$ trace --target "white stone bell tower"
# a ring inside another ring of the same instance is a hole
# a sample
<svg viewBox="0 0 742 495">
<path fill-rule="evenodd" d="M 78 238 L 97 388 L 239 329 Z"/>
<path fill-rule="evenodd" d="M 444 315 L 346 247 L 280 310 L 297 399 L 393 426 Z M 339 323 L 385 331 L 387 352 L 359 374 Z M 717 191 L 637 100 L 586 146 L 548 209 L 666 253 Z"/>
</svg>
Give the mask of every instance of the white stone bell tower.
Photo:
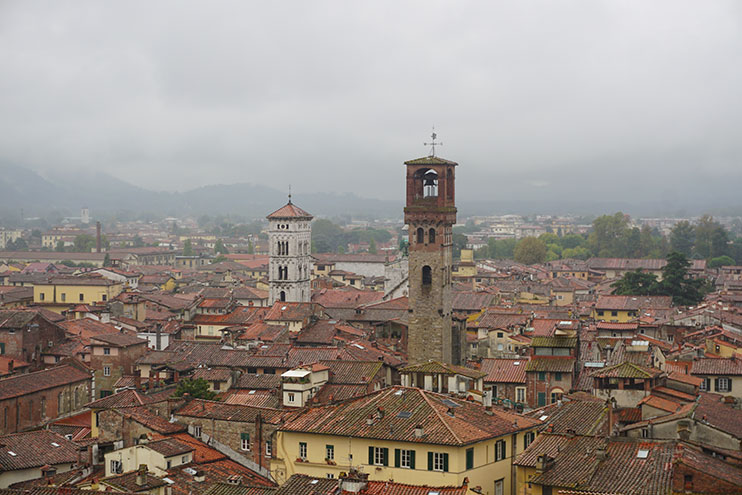
<svg viewBox="0 0 742 495">
<path fill-rule="evenodd" d="M 311 227 L 312 215 L 293 204 L 289 194 L 289 200 L 286 205 L 267 216 L 270 223 L 269 230 L 269 282 L 270 290 L 269 301 L 271 305 L 276 301 L 299 302 L 311 302 L 311 286 L 310 282 L 312 273 L 311 250 Z"/>
</svg>

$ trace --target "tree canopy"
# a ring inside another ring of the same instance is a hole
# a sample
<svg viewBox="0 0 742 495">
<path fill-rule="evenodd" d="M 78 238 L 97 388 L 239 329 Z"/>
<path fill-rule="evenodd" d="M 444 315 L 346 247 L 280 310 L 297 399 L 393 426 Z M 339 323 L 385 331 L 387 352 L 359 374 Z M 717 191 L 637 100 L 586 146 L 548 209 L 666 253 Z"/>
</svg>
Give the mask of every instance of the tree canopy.
<svg viewBox="0 0 742 495">
<path fill-rule="evenodd" d="M 192 397 L 201 399 L 212 400 L 216 397 L 217 394 L 209 389 L 209 382 L 201 378 L 195 380 L 189 379 L 183 379 L 178 382 L 176 389 L 173 395 L 175 397 L 180 397 L 187 393 Z"/>
</svg>

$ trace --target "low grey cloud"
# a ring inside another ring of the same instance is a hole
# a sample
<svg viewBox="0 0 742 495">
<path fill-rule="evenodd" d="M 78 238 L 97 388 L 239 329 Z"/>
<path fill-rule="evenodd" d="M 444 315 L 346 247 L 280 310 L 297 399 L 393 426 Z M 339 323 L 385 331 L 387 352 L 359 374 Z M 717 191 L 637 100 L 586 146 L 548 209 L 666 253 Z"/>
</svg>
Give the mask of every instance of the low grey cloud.
<svg viewBox="0 0 742 495">
<path fill-rule="evenodd" d="M 0 160 L 54 175 L 93 168 L 152 190 L 182 190 L 208 184 L 250 182 L 285 189 L 289 183 L 305 191 L 351 191 L 364 197 L 401 198 L 404 160 L 427 154 L 424 143 L 434 123 L 444 143 L 439 154 L 461 163 L 458 178 L 461 195 L 489 198 L 562 193 L 602 199 L 693 191 L 702 181 L 711 195 L 742 179 L 741 100 L 742 9 L 737 1 L 664 1 L 398 2 L 229 2 L 68 2 L 0 1 Z"/>
</svg>

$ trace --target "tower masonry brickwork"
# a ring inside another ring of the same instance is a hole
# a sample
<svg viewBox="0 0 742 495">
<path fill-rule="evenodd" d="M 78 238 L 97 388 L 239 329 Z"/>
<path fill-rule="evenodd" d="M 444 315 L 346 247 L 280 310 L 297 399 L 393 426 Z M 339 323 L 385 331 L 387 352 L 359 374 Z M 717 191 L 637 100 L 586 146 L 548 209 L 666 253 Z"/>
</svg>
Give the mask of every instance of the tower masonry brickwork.
<svg viewBox="0 0 742 495">
<path fill-rule="evenodd" d="M 456 221 L 455 190 L 455 169 L 457 163 L 434 156 L 406 161 L 406 206 L 404 210 L 405 222 L 409 227 L 409 300 L 408 359 L 412 364 L 431 360 L 455 364 L 461 363 L 463 337 L 458 324 L 454 327 L 452 316 L 452 228 Z"/>
<path fill-rule="evenodd" d="M 311 285 L 310 281 L 312 272 L 311 249 L 311 227 L 312 215 L 292 203 L 290 199 L 286 205 L 267 216 L 270 223 L 269 232 L 269 301 L 271 305 L 276 301 L 299 302 L 311 302 Z"/>
</svg>

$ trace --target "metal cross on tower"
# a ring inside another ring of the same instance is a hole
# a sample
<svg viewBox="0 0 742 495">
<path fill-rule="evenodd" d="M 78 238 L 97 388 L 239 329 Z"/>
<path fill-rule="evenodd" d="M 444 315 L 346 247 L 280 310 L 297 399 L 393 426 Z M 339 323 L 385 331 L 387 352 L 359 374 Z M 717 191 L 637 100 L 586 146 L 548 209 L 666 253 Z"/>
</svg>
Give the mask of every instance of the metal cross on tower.
<svg viewBox="0 0 742 495">
<path fill-rule="evenodd" d="M 291 186 L 289 183 L 288 188 L 288 203 L 291 204 L 292 202 L 292 195 L 291 190 Z"/>
<path fill-rule="evenodd" d="M 435 155 L 435 146 L 437 145 L 441 146 L 444 144 L 441 142 L 436 142 L 437 136 L 437 135 L 433 126 L 431 137 L 432 141 L 428 143 L 422 143 L 426 146 L 431 146 L 431 154 L 430 156 L 434 157 Z"/>
</svg>

